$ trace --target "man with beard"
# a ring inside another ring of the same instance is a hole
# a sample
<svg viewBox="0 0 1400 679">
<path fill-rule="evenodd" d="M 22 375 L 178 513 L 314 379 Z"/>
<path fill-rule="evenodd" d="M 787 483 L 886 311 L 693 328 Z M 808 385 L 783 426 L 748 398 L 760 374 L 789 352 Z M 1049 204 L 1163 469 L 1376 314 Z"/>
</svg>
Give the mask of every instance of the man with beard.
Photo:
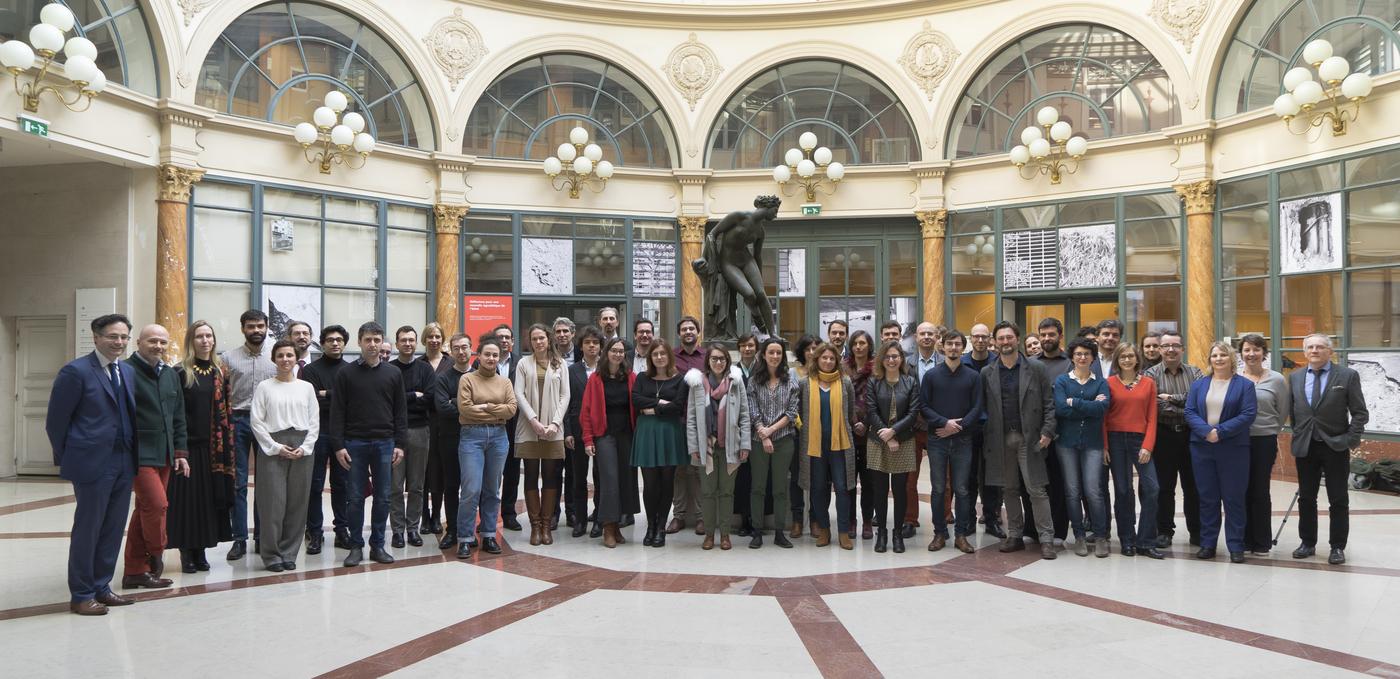
<svg viewBox="0 0 1400 679">
<path fill-rule="evenodd" d="M 1160 350 L 1161 340 L 1161 332 L 1157 331 L 1152 331 L 1144 335 L 1142 341 L 1143 362 L 1142 371 L 1156 365 L 1161 362 L 1161 354 Z"/>
<path fill-rule="evenodd" d="M 828 341 L 844 358 L 846 350 L 846 343 L 849 333 L 849 326 L 845 320 L 837 319 L 829 322 L 827 327 Z"/>
<path fill-rule="evenodd" d="M 1098 357 L 1092 367 L 1095 375 L 1103 379 L 1117 373 L 1117 367 L 1113 363 L 1112 357 L 1122 339 L 1124 325 L 1116 319 L 1105 319 L 1096 326 L 1096 334 L 1094 338 L 1098 348 Z"/>
<path fill-rule="evenodd" d="M 1073 368 L 1069 357 L 1065 355 L 1061 344 L 1063 337 L 1063 326 L 1058 318 L 1048 317 L 1040 321 L 1037 331 L 1041 344 L 1041 354 L 1036 358 L 1044 365 L 1047 374 L 1052 380 L 1062 374 L 1069 372 Z"/>
<path fill-rule="evenodd" d="M 244 558 L 247 551 L 248 526 L 247 519 L 248 510 L 247 491 L 249 472 L 249 452 L 254 442 L 250 421 L 253 393 L 257 384 L 276 375 L 276 367 L 271 358 L 270 352 L 264 351 L 268 322 L 267 315 L 260 310 L 250 309 L 240 315 L 240 328 L 245 339 L 245 344 L 222 352 L 221 359 L 228 371 L 231 420 L 234 430 L 235 492 L 232 516 L 233 543 L 226 557 L 230 562 Z M 257 520 L 255 515 L 253 537 L 257 540 Z"/>
<path fill-rule="evenodd" d="M 613 307 L 605 307 L 600 310 L 598 318 L 598 326 L 602 333 L 604 343 L 620 334 L 620 327 L 619 314 L 617 309 Z"/>
<path fill-rule="evenodd" d="M 294 371 L 294 376 L 300 378 L 301 373 L 309 361 L 309 350 L 312 339 L 313 330 L 308 323 L 299 321 L 292 321 L 287 327 L 286 337 L 293 342 L 296 353 L 297 361 Z"/>
<path fill-rule="evenodd" d="M 1032 530 L 1038 534 L 1043 560 L 1056 558 L 1047 492 L 1046 459 L 1056 428 L 1052 386 L 1042 365 L 1020 355 L 1021 341 L 1019 328 L 1008 320 L 996 325 L 995 338 L 999 358 L 981 371 L 984 406 L 987 412 L 984 455 L 987 483 L 1003 487 L 1006 499 L 1007 535 L 1000 548 L 1003 553 L 1025 549 L 1022 537 L 1025 525 L 1019 498 L 1021 485 L 1027 487 L 1037 520 Z"/>
<path fill-rule="evenodd" d="M 405 530 L 408 543 L 416 547 L 424 544 L 419 532 L 429 444 L 429 429 L 428 420 L 432 402 L 431 392 L 436 374 L 430 364 L 415 357 L 418 335 L 413 326 L 406 325 L 396 329 L 395 344 L 398 356 L 390 363 L 401 371 L 406 397 L 407 419 L 407 441 L 403 463 L 394 466 L 391 473 L 393 487 L 390 496 L 390 508 L 392 528 L 392 546 L 397 549 L 405 547 Z"/>
<path fill-rule="evenodd" d="M 1041 341 L 1041 355 L 1035 358 L 1044 367 L 1048 379 L 1053 383 L 1058 376 L 1070 372 L 1073 364 L 1063 349 L 1063 326 L 1059 318 L 1047 317 L 1038 324 L 1037 333 Z M 1049 455 L 1046 462 L 1050 511 L 1055 538 L 1061 545 L 1068 533 L 1068 512 L 1064 490 L 1064 475 L 1057 456 Z M 1021 500 L 1027 523 L 1033 525 L 1035 521 L 1034 509 L 1028 491 L 1023 487 L 1021 491 Z"/>
<path fill-rule="evenodd" d="M 1175 533 L 1176 490 L 1179 477 L 1183 494 L 1183 507 L 1190 545 L 1198 546 L 1200 542 L 1200 503 L 1190 452 L 1190 435 L 1185 418 L 1185 402 L 1191 385 L 1204 376 L 1200 369 L 1183 361 L 1182 337 L 1178 331 L 1166 331 L 1161 336 L 1161 363 L 1143 372 L 1156 384 L 1158 413 L 1156 444 L 1152 452 L 1159 482 L 1157 525 L 1158 530 L 1157 547 L 1162 550 L 1170 547 Z"/>
<path fill-rule="evenodd" d="M 695 531 L 697 535 L 705 535 L 704 522 L 700 515 L 701 475 L 694 466 L 687 464 L 677 466 L 674 481 L 673 518 L 666 528 L 666 533 L 675 533 L 683 529 L 692 516 L 695 520 Z M 700 336 L 699 320 L 686 315 L 677 323 L 678 346 L 673 350 L 676 370 L 683 375 L 694 369 L 703 374 L 706 370 L 705 359 L 706 353 L 699 348 Z M 730 520 L 726 514 L 724 521 Z"/>
<path fill-rule="evenodd" d="M 501 474 L 500 515 L 504 528 L 513 531 L 521 531 L 521 525 L 518 520 L 516 505 L 519 494 L 519 482 L 521 463 L 515 455 L 515 430 L 516 420 L 514 414 L 506 424 L 507 448 L 507 457 Z M 513 383 L 517 364 L 516 357 L 513 352 L 514 335 L 510 326 L 506 324 L 500 324 L 490 334 L 498 341 L 498 356 L 496 367 L 498 375 L 506 378 Z M 479 366 L 481 359 L 479 351 L 478 357 L 473 366 L 473 371 Z"/>
<path fill-rule="evenodd" d="M 644 373 L 647 369 L 646 358 L 649 352 L 654 336 L 654 324 L 648 319 L 638 319 L 634 325 L 634 339 L 631 363 L 633 372 L 639 374 Z"/>
<path fill-rule="evenodd" d="M 313 450 L 313 467 L 308 508 L 306 542 L 308 555 L 320 554 L 323 546 L 323 511 L 321 498 L 329 466 L 331 505 L 335 535 L 334 546 L 341 549 L 350 549 L 346 509 L 348 478 L 345 469 L 333 461 L 329 437 L 319 436 Z M 342 355 L 348 339 L 348 331 L 340 325 L 328 325 L 320 333 L 320 344 L 323 352 L 320 358 L 308 364 L 300 371 L 299 378 L 312 384 L 319 405 L 320 432 L 330 431 L 330 409 L 336 374 L 346 365 Z"/>
</svg>

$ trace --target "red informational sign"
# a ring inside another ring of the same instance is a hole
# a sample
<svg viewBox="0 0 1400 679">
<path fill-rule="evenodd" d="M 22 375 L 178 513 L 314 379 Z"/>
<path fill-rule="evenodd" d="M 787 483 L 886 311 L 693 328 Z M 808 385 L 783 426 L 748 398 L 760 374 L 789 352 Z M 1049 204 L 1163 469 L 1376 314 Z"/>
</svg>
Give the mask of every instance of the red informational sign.
<svg viewBox="0 0 1400 679">
<path fill-rule="evenodd" d="M 501 324 L 511 324 L 513 313 L 513 297 L 506 295 L 463 295 L 463 332 L 471 338 L 474 349 L 480 336 L 490 332 Z"/>
</svg>

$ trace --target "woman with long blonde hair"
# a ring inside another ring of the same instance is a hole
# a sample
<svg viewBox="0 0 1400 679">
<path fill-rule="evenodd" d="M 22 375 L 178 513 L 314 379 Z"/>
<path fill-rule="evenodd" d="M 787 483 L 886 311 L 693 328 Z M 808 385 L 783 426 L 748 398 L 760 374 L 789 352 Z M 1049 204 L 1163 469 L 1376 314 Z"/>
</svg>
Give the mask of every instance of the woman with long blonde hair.
<svg viewBox="0 0 1400 679">
<path fill-rule="evenodd" d="M 534 324 L 528 329 L 526 337 L 532 352 L 530 359 L 519 360 L 514 385 L 519 416 L 516 431 L 516 456 L 524 462 L 526 507 L 532 527 L 530 545 L 553 544 L 550 518 L 545 513 L 545 507 L 552 513 L 561 488 L 562 462 L 565 458 L 563 422 L 570 399 L 570 388 L 566 366 L 554 347 L 549 328 L 541 324 Z"/>
<path fill-rule="evenodd" d="M 205 550 L 232 539 L 231 515 L 234 495 L 233 429 L 229 417 L 229 384 L 226 372 L 217 352 L 217 343 L 213 327 L 207 322 L 199 319 L 186 332 L 182 362 L 176 367 L 184 387 L 184 403 L 188 434 L 190 472 L 188 476 L 172 475 L 167 490 L 167 547 L 180 550 L 182 572 L 209 571 Z"/>
</svg>

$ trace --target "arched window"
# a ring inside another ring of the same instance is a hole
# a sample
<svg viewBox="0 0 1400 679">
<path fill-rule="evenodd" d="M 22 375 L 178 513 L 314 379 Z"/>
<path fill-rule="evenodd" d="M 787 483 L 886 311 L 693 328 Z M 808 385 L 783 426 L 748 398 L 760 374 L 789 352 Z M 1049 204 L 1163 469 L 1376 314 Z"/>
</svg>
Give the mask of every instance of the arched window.
<svg viewBox="0 0 1400 679">
<path fill-rule="evenodd" d="M 1218 80 L 1214 113 L 1216 118 L 1269 106 L 1283 91 L 1282 79 L 1285 72 L 1300 63 L 1303 47 L 1312 40 L 1322 38 L 1332 43 L 1335 54 L 1346 58 L 1353 70 L 1374 75 L 1394 70 L 1400 66 L 1400 3 L 1356 0 L 1257 0 L 1245 14 L 1230 41 Z"/>
<path fill-rule="evenodd" d="M 404 58 L 382 35 L 360 20 L 335 9 L 307 2 L 275 2 L 248 11 L 228 26 L 207 55 L 202 68 L 196 102 L 222 112 L 292 125 L 309 119 L 328 91 L 338 88 L 351 98 L 351 109 L 366 115 L 369 132 L 380 142 L 432 150 L 435 142 L 430 110 L 421 86 Z"/>
<path fill-rule="evenodd" d="M 1006 152 L 1018 143 L 1021 130 L 1035 123 L 1035 111 L 1045 106 L 1055 106 L 1078 134 L 1094 139 L 1143 133 L 1180 123 L 1179 103 L 1165 69 L 1144 45 L 1120 31 L 1099 25 L 1075 24 L 1040 29 L 1007 46 L 980 69 L 960 99 L 948 137 L 947 156 L 960 158 Z"/>
<path fill-rule="evenodd" d="M 98 52 L 96 63 L 110 83 L 120 83 L 133 90 L 157 97 L 160 93 L 153 42 L 138 0 L 0 0 L 0 42 L 16 38 L 27 41 L 29 28 L 40 22 L 39 14 L 43 6 L 52 2 L 60 2 L 75 14 L 74 28 L 66 37 L 85 37 L 96 45 Z"/>
<path fill-rule="evenodd" d="M 770 167 L 780 163 L 786 150 L 798 146 L 799 135 L 810 130 L 816 134 L 821 145 L 831 148 L 834 159 L 847 165 L 905 163 L 918 157 L 916 131 L 903 105 L 886 85 L 863 69 L 837 61 L 807 60 L 787 63 L 760 74 L 743 85 L 727 102 L 711 130 L 705 166 L 718 169 Z"/>
<path fill-rule="evenodd" d="M 569 131 L 579 125 L 588 130 L 591 138 L 604 149 L 604 157 L 617 165 L 666 168 L 673 167 L 675 142 L 671 124 L 656 98 L 636 78 L 613 64 L 588 56 L 577 54 L 547 54 L 517 63 L 494 80 L 476 103 L 468 119 L 464 137 L 464 152 L 494 158 L 543 159 L 553 154 L 556 147 L 567 140 Z"/>
</svg>

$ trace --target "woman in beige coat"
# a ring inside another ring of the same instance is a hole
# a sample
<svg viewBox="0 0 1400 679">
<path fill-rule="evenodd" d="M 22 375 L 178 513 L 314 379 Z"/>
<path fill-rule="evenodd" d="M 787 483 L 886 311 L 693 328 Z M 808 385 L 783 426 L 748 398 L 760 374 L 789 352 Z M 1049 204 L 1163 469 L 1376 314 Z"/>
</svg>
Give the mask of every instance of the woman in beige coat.
<svg viewBox="0 0 1400 679">
<path fill-rule="evenodd" d="M 704 371 L 692 369 L 684 377 L 691 394 L 687 402 L 687 443 L 691 465 L 700 468 L 702 475 L 702 512 L 707 532 L 701 547 L 707 550 L 714 548 L 716 527 L 720 533 L 720 548 L 728 551 L 732 546 L 729 535 L 731 526 L 735 477 L 739 465 L 747 462 L 751 447 L 751 425 L 748 399 L 741 369 L 732 365 L 729 351 L 723 344 L 713 343 L 706 350 L 706 367 Z"/>
<path fill-rule="evenodd" d="M 541 509 L 555 507 L 561 485 L 562 462 L 565 458 L 563 422 L 570 397 L 570 389 L 565 364 L 555 351 L 548 328 L 541 324 L 533 324 L 526 335 L 533 354 L 519 362 L 514 381 L 518 413 L 516 437 L 516 455 L 525 465 L 525 500 L 531 527 L 530 545 L 553 544 L 549 518 Z"/>
</svg>

